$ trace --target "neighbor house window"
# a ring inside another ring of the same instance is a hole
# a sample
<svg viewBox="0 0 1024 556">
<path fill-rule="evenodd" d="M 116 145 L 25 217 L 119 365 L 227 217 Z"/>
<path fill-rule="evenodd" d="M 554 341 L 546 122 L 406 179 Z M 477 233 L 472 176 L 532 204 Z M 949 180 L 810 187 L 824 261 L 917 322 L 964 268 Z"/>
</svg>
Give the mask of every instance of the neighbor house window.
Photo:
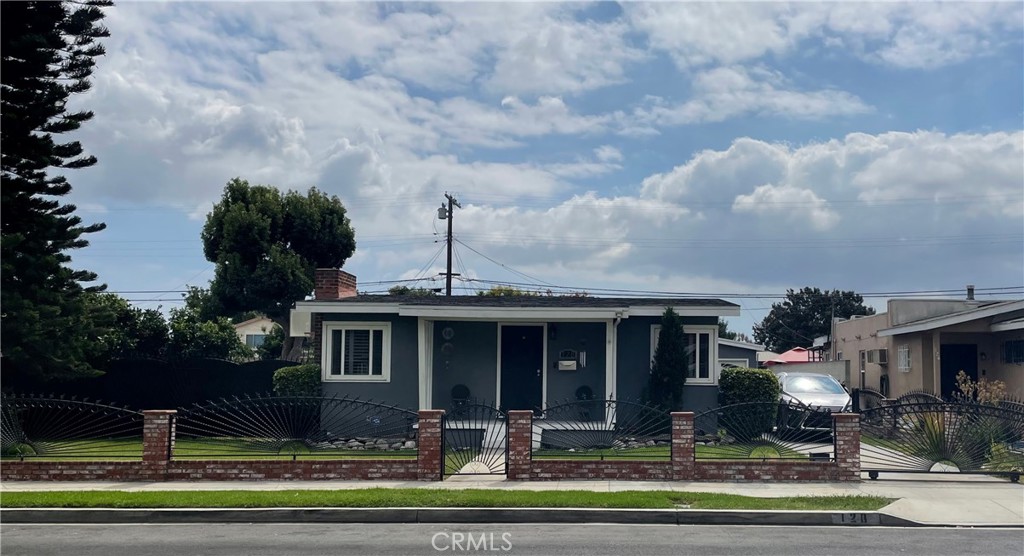
<svg viewBox="0 0 1024 556">
<path fill-rule="evenodd" d="M 1004 341 L 1002 345 L 1002 357 L 1004 363 L 1020 364 L 1024 364 L 1024 339 L 1012 340 Z"/>
<path fill-rule="evenodd" d="M 247 346 L 254 349 L 262 346 L 266 339 L 267 335 L 265 334 L 245 334 L 245 341 Z"/>
<path fill-rule="evenodd" d="M 684 333 L 687 342 L 686 351 L 689 360 L 686 372 L 687 372 L 687 384 L 716 384 L 718 379 L 717 348 L 717 327 L 711 326 L 684 326 Z M 652 325 L 650 358 L 652 365 L 661 329 L 661 325 Z"/>
<path fill-rule="evenodd" d="M 391 329 L 389 323 L 324 323 L 324 353 L 323 357 L 324 379 L 328 381 L 367 381 L 388 382 L 390 378 L 390 335 Z"/>
<path fill-rule="evenodd" d="M 898 346 L 898 370 L 902 372 L 909 372 L 911 369 L 911 357 L 909 345 L 906 344 Z"/>
</svg>

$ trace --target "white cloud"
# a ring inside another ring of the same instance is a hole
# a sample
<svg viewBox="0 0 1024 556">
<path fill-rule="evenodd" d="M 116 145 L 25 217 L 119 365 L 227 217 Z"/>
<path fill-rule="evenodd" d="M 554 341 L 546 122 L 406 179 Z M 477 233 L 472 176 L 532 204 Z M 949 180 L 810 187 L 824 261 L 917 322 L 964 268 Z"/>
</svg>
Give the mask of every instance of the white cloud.
<svg viewBox="0 0 1024 556">
<path fill-rule="evenodd" d="M 757 187 L 751 194 L 737 196 L 732 207 L 734 213 L 751 213 L 768 216 L 792 223 L 794 222 L 809 221 L 815 230 L 824 231 L 834 227 L 840 219 L 839 215 L 828 207 L 828 203 L 819 197 L 811 189 L 800 189 L 789 185 L 778 187 L 770 184 Z"/>
<path fill-rule="evenodd" d="M 716 68 L 696 75 L 693 82 L 693 99 L 675 105 L 656 97 L 649 98 L 646 106 L 642 106 L 635 111 L 637 121 L 655 126 L 669 126 L 721 121 L 746 115 L 771 116 L 813 120 L 833 116 L 849 116 L 868 112 L 872 109 L 855 95 L 835 90 L 797 91 L 778 73 L 759 68 L 749 69 L 738 66 Z"/>
<path fill-rule="evenodd" d="M 646 34 L 651 47 L 668 52 L 679 68 L 698 68 L 716 64 L 727 65 L 761 59 L 768 56 L 781 57 L 796 55 L 808 40 L 819 39 L 828 47 L 849 50 L 869 61 L 904 68 L 935 68 L 988 54 L 999 44 L 1019 40 L 1019 31 L 1024 23 L 1021 4 L 1012 2 L 825 2 L 689 3 L 630 3 L 625 5 L 626 14 L 634 28 Z"/>
<path fill-rule="evenodd" d="M 623 159 L 623 155 L 619 149 L 610 145 L 603 145 L 593 150 L 595 155 L 600 162 L 621 162 Z"/>
</svg>

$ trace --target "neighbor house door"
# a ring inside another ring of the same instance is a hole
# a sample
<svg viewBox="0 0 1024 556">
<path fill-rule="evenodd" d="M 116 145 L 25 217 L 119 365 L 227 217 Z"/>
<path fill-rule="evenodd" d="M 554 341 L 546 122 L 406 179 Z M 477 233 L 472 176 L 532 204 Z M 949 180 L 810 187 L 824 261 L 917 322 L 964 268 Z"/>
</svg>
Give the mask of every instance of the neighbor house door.
<svg viewBox="0 0 1024 556">
<path fill-rule="evenodd" d="M 511 410 L 535 410 L 541 408 L 542 402 L 544 360 L 544 327 L 539 325 L 502 325 L 500 329 L 500 340 L 501 408 L 506 411 Z"/>
<path fill-rule="evenodd" d="M 957 387 L 956 376 L 962 369 L 972 381 L 977 381 L 978 377 L 977 354 L 977 344 L 942 344 L 940 350 L 941 388 L 941 394 L 945 399 L 960 391 Z"/>
</svg>

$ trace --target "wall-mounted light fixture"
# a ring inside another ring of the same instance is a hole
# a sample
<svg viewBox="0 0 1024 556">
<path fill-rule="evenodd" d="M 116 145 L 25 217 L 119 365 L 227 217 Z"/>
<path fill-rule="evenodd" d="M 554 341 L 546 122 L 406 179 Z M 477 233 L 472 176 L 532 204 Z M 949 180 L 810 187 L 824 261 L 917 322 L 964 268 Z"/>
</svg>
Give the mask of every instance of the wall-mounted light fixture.
<svg viewBox="0 0 1024 556">
<path fill-rule="evenodd" d="M 980 352 L 979 357 L 981 361 L 983 361 L 987 360 L 987 356 L 985 352 Z"/>
</svg>

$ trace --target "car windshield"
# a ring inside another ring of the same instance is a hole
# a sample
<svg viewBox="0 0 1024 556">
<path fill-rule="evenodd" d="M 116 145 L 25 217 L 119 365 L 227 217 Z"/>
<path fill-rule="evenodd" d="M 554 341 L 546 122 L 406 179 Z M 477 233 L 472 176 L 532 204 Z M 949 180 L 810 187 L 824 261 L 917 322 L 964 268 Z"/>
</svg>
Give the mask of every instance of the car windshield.
<svg viewBox="0 0 1024 556">
<path fill-rule="evenodd" d="M 841 384 L 831 377 L 825 376 L 790 376 L 785 379 L 784 388 L 785 392 L 798 393 L 842 394 L 846 393 Z"/>
</svg>

